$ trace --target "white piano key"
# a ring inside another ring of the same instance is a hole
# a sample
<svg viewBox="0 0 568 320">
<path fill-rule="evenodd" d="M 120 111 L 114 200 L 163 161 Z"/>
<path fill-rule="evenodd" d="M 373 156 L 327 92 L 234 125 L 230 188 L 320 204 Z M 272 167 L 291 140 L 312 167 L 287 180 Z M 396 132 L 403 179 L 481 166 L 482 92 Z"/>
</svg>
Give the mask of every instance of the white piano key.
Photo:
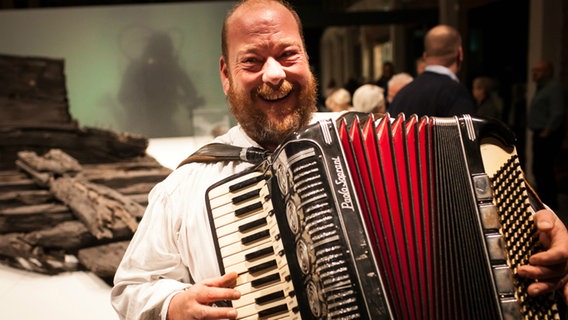
<svg viewBox="0 0 568 320">
<path fill-rule="evenodd" d="M 227 267 L 231 266 L 238 263 L 245 261 L 245 256 L 248 254 L 259 251 L 266 248 L 271 248 L 272 250 L 272 245 L 270 242 L 266 242 L 259 245 L 255 245 L 251 247 L 241 251 L 235 252 L 233 254 L 229 255 L 223 257 L 223 264 Z M 269 255 L 274 258 L 274 252 Z M 257 260 L 261 257 L 258 258 L 254 260 Z"/>
<path fill-rule="evenodd" d="M 239 177 L 233 180 L 229 181 L 225 184 L 220 185 L 208 191 L 208 195 L 210 199 L 214 199 L 218 197 L 222 197 L 232 192 L 229 191 L 230 186 L 232 186 L 247 180 L 252 179 L 260 178 L 260 176 L 264 175 L 260 172 L 254 171 Z"/>
<path fill-rule="evenodd" d="M 241 297 L 237 300 L 232 300 L 233 307 L 237 309 L 250 304 L 256 304 L 256 299 L 266 296 L 273 293 L 280 293 L 281 291 L 282 296 L 271 301 L 265 302 L 268 303 L 275 301 L 283 301 L 286 297 L 286 293 L 282 288 L 281 284 L 278 284 L 259 289 L 254 290 L 241 295 Z M 238 287 L 234 289 L 236 289 L 242 292 Z M 259 304 L 264 305 L 265 303 Z"/>
<path fill-rule="evenodd" d="M 285 320 L 283 319 L 290 320 L 300 320 L 300 314 L 298 313 L 293 315 L 291 314 L 280 315 L 276 315 L 269 317 L 265 317 L 261 320 Z M 240 320 L 260 320 L 260 318 L 256 315 L 252 315 L 252 316 L 241 318 L 237 318 Z"/>
<path fill-rule="evenodd" d="M 271 238 L 268 237 L 249 243 L 245 245 L 240 242 L 236 242 L 230 245 L 220 248 L 221 253 L 222 257 L 230 256 L 230 255 L 243 251 L 247 250 L 247 249 L 256 247 L 270 242 L 270 239 Z"/>
<path fill-rule="evenodd" d="M 240 226 L 262 218 L 266 217 L 266 213 L 261 210 L 252 214 L 242 217 L 237 218 L 233 216 L 233 220 L 226 219 L 222 221 L 216 221 L 215 226 L 217 237 L 220 238 L 231 233 L 235 232 L 240 233 L 238 228 Z"/>
<path fill-rule="evenodd" d="M 210 199 L 211 212 L 213 213 L 213 217 L 216 218 L 225 214 L 236 211 L 241 208 L 251 204 L 254 202 L 260 202 L 260 197 L 257 195 L 241 201 L 234 203 L 233 199 L 248 192 L 252 192 L 253 191 L 258 192 L 261 188 L 263 183 L 259 183 L 245 189 L 244 188 L 242 193 L 234 194 L 228 194 L 222 197 L 219 197 L 214 199 Z"/>
<path fill-rule="evenodd" d="M 264 263 L 268 263 L 274 260 L 274 256 L 269 256 L 253 261 L 255 262 L 250 262 L 244 261 L 240 263 L 235 264 L 231 266 L 225 267 L 225 273 L 233 272 L 237 272 L 240 276 L 240 274 L 249 274 L 249 268 L 253 267 L 258 266 Z M 276 266 L 264 269 L 253 275 L 254 276 L 266 275 L 271 271 L 277 270 L 277 264 Z"/>
<path fill-rule="evenodd" d="M 238 231 L 238 225 L 236 229 L 234 227 L 232 231 L 229 227 L 218 230 L 218 239 L 219 247 L 225 247 L 229 245 L 233 244 L 242 240 L 242 238 L 259 232 L 266 229 L 266 226 L 260 226 L 247 230 L 243 232 Z M 229 231 L 231 233 L 225 233 Z M 257 220 L 252 220 L 255 221 Z"/>
<path fill-rule="evenodd" d="M 271 308 L 282 306 L 286 306 L 287 311 L 284 311 L 278 314 L 279 315 L 284 313 L 287 314 L 293 314 L 292 308 L 294 307 L 294 299 L 282 299 L 284 300 L 279 300 L 268 303 L 262 305 L 250 304 L 237 308 L 238 318 L 244 317 L 248 317 L 254 315 L 258 315 L 260 312 L 265 311 Z M 238 299 L 232 302 L 234 304 Z M 261 318 L 265 320 L 265 317 Z M 290 305 L 287 304 L 290 303 Z"/>
</svg>

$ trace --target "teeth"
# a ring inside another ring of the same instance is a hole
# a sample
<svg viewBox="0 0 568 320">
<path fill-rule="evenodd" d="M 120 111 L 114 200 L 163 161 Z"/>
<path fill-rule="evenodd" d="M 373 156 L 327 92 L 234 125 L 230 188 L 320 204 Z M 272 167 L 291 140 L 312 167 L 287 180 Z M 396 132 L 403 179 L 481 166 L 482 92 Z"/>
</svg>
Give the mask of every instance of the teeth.
<svg viewBox="0 0 568 320">
<path fill-rule="evenodd" d="M 283 98 L 288 95 L 289 91 L 287 92 L 277 92 L 275 91 L 271 93 L 273 94 L 267 94 L 263 95 L 263 97 L 264 99 L 272 101 L 273 100 L 277 100 Z"/>
<path fill-rule="evenodd" d="M 258 95 L 264 99 L 268 101 L 273 101 L 278 100 L 284 98 L 289 95 L 292 90 L 292 86 L 289 82 L 285 82 L 277 89 L 273 89 L 267 85 L 263 85 L 263 86 L 258 88 Z"/>
</svg>

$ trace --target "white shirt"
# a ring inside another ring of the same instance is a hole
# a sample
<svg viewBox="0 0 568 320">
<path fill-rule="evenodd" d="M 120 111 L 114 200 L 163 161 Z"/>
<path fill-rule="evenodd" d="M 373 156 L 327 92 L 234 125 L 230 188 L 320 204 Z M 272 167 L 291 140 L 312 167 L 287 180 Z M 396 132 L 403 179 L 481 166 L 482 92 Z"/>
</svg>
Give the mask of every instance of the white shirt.
<svg viewBox="0 0 568 320">
<path fill-rule="evenodd" d="M 220 276 L 219 269 L 205 203 L 205 193 L 208 187 L 224 178 L 251 167 L 249 162 L 220 162 L 211 164 L 197 163 L 187 164 L 175 170 L 163 181 L 157 184 L 149 194 L 149 201 L 144 215 L 116 272 L 111 293 L 112 304 L 117 311 L 121 319 L 166 319 L 167 307 L 172 296 L 189 285 L 191 276 L 195 281 Z M 213 141 L 242 147 L 259 146 L 244 133 L 239 125 Z"/>
<path fill-rule="evenodd" d="M 191 280 L 196 282 L 206 279 L 220 276 L 220 272 L 205 202 L 205 195 L 207 188 L 226 177 L 250 168 L 253 164 L 240 162 L 198 163 L 189 163 L 175 170 L 163 181 L 157 184 L 149 194 L 148 205 L 143 217 L 115 274 L 114 285 L 111 291 L 112 304 L 121 319 L 166 319 L 169 302 L 174 295 L 190 285 Z M 239 125 L 213 141 L 242 147 L 259 146 L 246 135 Z M 316 113 L 314 119 L 333 118 L 339 114 L 327 113 Z"/>
</svg>

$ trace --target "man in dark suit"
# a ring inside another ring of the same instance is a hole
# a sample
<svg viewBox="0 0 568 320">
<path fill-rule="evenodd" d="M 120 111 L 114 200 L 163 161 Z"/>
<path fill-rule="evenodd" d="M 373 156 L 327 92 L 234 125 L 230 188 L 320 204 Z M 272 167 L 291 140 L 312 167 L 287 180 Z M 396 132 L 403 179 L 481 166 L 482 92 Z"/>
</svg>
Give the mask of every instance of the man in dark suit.
<svg viewBox="0 0 568 320">
<path fill-rule="evenodd" d="M 456 29 L 447 25 L 438 25 L 428 31 L 424 40 L 424 51 L 423 55 L 426 66 L 425 71 L 398 92 L 387 110 L 393 117 L 402 112 L 408 116 L 413 114 L 435 116 L 449 116 L 475 113 L 475 106 L 473 98 L 467 87 L 460 83 L 456 75 L 463 60 L 463 53 L 461 37 Z"/>
</svg>

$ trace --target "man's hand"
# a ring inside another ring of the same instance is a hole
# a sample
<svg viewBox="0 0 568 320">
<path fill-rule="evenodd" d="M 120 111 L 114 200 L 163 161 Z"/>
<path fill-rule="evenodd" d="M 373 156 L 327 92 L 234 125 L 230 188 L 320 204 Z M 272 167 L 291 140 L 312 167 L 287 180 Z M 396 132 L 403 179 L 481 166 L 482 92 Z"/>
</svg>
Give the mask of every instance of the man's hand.
<svg viewBox="0 0 568 320">
<path fill-rule="evenodd" d="M 532 279 L 538 279 L 538 282 L 532 283 L 528 288 L 529 295 L 537 295 L 547 293 L 555 290 L 560 289 L 563 295 L 565 302 L 568 303 L 568 230 L 561 220 L 551 210 L 539 210 L 534 217 L 539 234 L 539 240 L 546 250 L 535 254 L 530 257 L 529 264 L 519 267 L 518 272 L 520 276 Z"/>
<path fill-rule="evenodd" d="M 238 290 L 234 289 L 237 279 L 237 273 L 233 272 L 218 278 L 205 280 L 195 284 L 184 291 L 174 295 L 169 304 L 167 318 L 168 320 L 189 319 L 235 319 L 237 315 L 237 310 L 233 308 L 212 306 L 213 303 L 222 300 L 235 300 L 240 298 L 241 294 Z"/>
</svg>

